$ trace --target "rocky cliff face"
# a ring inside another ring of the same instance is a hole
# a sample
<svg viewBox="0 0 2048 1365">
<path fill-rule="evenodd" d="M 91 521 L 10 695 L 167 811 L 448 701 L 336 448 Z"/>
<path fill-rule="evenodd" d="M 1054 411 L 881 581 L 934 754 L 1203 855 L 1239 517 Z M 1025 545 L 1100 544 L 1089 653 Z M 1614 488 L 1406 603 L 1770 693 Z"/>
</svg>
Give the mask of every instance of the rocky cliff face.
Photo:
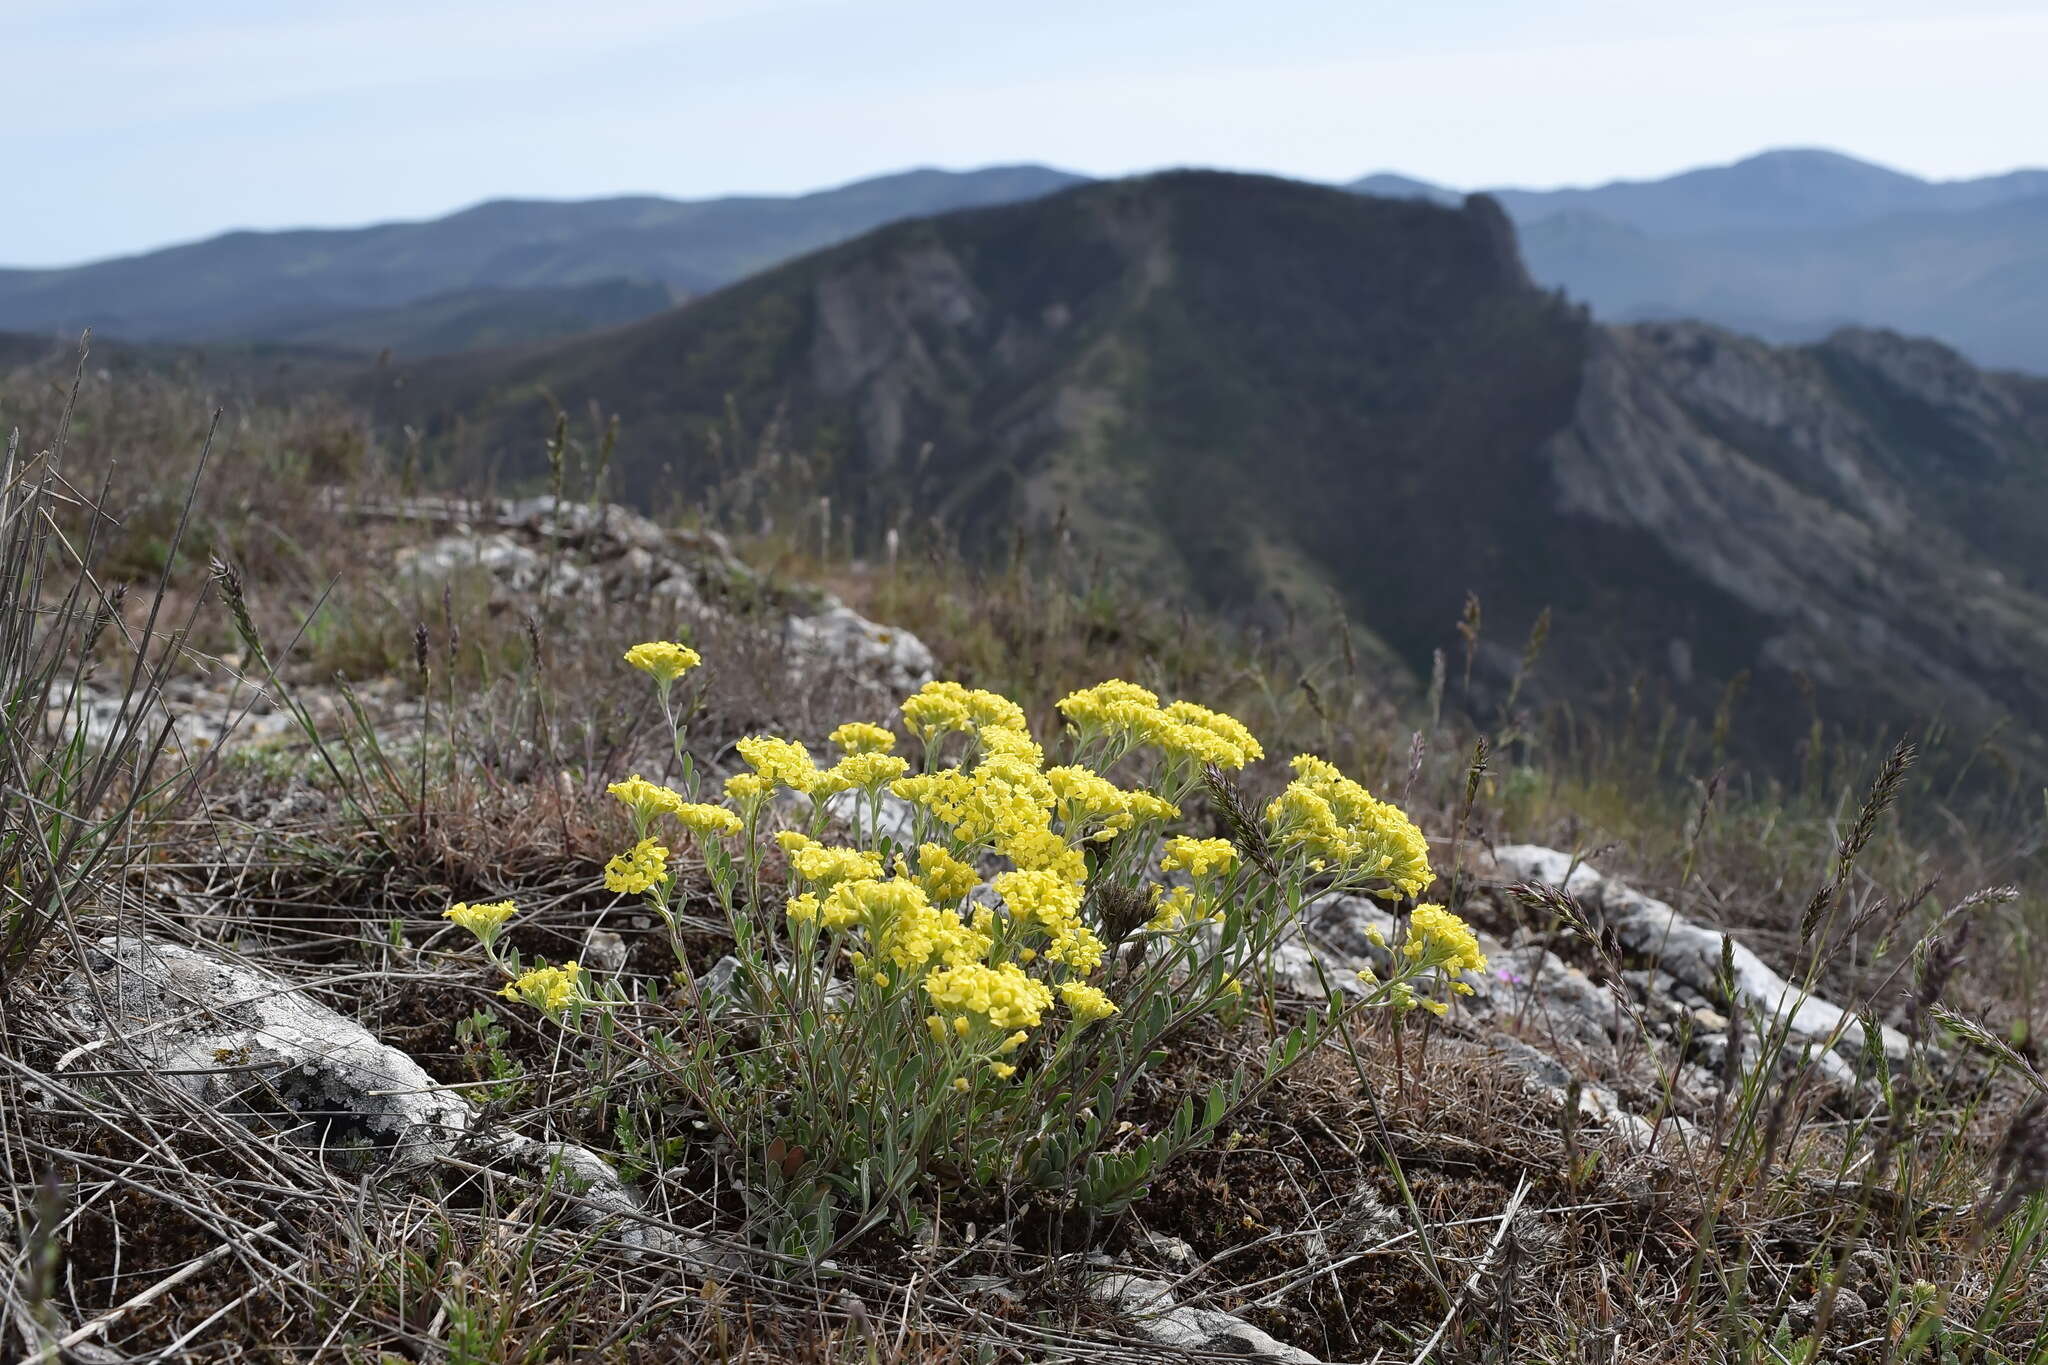
<svg viewBox="0 0 2048 1365">
<path fill-rule="evenodd" d="M 1815 347 L 1785 350 L 1692 323 L 1603 329 L 1595 336 L 1573 420 L 1545 446 L 1555 485 L 1554 512 L 1596 535 L 1620 532 L 1652 537 L 1677 567 L 1751 624 L 1720 650 L 1719 672 L 1742 667 L 1768 678 L 1809 682 L 1841 708 L 1874 721 L 1934 716 L 1984 729 L 2008 715 L 2032 727 L 2048 714 L 2048 601 L 2032 590 L 2032 566 L 2003 560 L 1998 544 L 1975 537 L 1968 507 L 1986 497 L 2030 498 L 2048 459 L 2032 385 L 1974 370 L 1947 348 L 1882 332 L 1846 331 Z M 1907 409 L 1919 419 L 1909 431 L 1898 418 Z"/>
</svg>

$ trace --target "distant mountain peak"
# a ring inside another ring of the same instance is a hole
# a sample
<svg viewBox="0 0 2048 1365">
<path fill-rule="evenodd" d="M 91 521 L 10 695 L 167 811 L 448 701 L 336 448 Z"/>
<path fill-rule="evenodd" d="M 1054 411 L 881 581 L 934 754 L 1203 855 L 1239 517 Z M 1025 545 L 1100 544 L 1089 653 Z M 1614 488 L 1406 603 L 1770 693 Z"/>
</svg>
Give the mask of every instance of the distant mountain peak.
<svg viewBox="0 0 2048 1365">
<path fill-rule="evenodd" d="M 1453 207 L 1464 199 L 1463 192 L 1397 172 L 1382 171 L 1366 175 L 1347 183 L 1344 187 L 1354 192 L 1384 198 L 1421 199 Z"/>
<path fill-rule="evenodd" d="M 383 223 L 357 228 L 234 232 L 141 255 L 58 270 L 0 271 L 0 329 L 39 332 L 93 328 L 125 340 L 254 341 L 339 336 L 406 353 L 464 333 L 445 324 L 446 298 L 476 291 L 489 302 L 491 343 L 517 342 L 615 323 L 632 297 L 651 308 L 667 297 L 706 293 L 767 267 L 902 219 L 1039 197 L 1086 179 L 1048 166 L 1020 164 L 961 171 L 917 168 L 804 194 L 683 200 L 643 194 L 579 200 L 498 198 L 428 221 Z M 629 295 L 590 287 L 624 279 L 661 284 Z M 530 295 L 532 325 L 522 333 L 520 292 Z M 584 329 L 573 326 L 579 301 L 594 305 Z M 430 336 L 409 330 L 433 317 Z"/>
</svg>

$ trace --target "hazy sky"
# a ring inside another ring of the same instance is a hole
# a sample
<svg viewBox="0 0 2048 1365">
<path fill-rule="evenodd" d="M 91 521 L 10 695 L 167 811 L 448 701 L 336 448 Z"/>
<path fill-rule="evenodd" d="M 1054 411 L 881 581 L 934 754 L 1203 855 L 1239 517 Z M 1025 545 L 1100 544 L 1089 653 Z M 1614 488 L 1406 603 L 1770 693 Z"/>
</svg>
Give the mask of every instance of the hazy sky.
<svg viewBox="0 0 2048 1365">
<path fill-rule="evenodd" d="M 0 209 L 0 264 L 64 264 L 244 227 L 339 225 L 439 214 L 488 197 L 801 191 L 913 165 L 967 166 L 1031 160 L 1100 175 L 1192 163 L 1336 180 L 1392 168 L 1457 186 L 1566 184 L 1661 174 L 1777 146 L 1827 146 L 1928 176 L 1955 177 L 2048 163 L 2048 6 L 2037 0 L 1815 2 L 1796 0 L 1255 0 L 1042 0 L 1006 5 L 950 0 L 378 0 L 0 0 L 0 52 L 8 112 L 0 124 L 0 157 L 11 192 Z"/>
</svg>

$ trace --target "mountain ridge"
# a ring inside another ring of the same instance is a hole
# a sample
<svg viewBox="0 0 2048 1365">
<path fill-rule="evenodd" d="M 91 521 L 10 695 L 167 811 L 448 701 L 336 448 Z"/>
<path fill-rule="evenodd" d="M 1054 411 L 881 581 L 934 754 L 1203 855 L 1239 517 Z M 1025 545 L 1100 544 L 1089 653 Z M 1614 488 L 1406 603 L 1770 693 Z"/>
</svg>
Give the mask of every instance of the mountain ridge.
<svg viewBox="0 0 2048 1365">
<path fill-rule="evenodd" d="M 398 308 L 457 289 L 580 287 L 622 277 L 657 281 L 678 297 L 709 291 L 762 267 L 899 218 L 1050 192 L 1076 179 L 1052 168 L 1018 164 L 957 173 L 923 169 L 859 181 L 802 196 L 738 196 L 692 201 L 630 196 L 591 201 L 492 200 L 444 217 L 347 229 L 298 229 L 275 233 L 240 231 L 141 254 L 57 270 L 0 270 L 0 327 L 21 332 L 94 329 L 132 341 L 277 340 L 265 327 L 266 318 Z M 405 347 L 402 334 L 381 344 Z"/>
<path fill-rule="evenodd" d="M 1608 321 L 1674 316 L 1695 317 L 1778 341 L 1814 340 L 1841 325 L 1880 326 L 1936 336 L 1984 364 L 2048 373 L 2048 338 L 2033 321 L 2048 307 L 2048 170 L 2024 169 L 1984 177 L 1932 182 L 1833 152 L 1786 149 L 1664 178 L 1544 191 L 1488 189 L 1515 219 L 1532 272 L 1540 282 L 1567 289 Z M 1349 182 L 1355 192 L 1452 199 L 1456 192 L 1413 178 L 1380 174 Z"/>
<path fill-rule="evenodd" d="M 2003 723 L 2020 762 L 2039 766 L 2048 747 L 2048 566 L 2029 529 L 2048 511 L 2048 382 L 1983 373 L 1940 344 L 1865 329 L 1786 349 L 1695 323 L 1604 326 L 1528 278 L 1506 212 L 1483 195 L 1454 208 L 1222 172 L 1181 172 L 1076 187 L 1039 200 L 895 224 L 612 333 L 497 355 L 410 364 L 361 392 L 452 457 L 458 427 L 474 458 L 502 462 L 535 445 L 552 403 L 619 411 L 625 427 L 617 465 L 628 488 L 706 490 L 733 476 L 734 446 L 721 435 L 735 412 L 774 431 L 780 471 L 799 455 L 823 472 L 816 486 L 862 537 L 937 514 L 970 544 L 1051 527 L 1160 591 L 1253 612 L 1335 594 L 1419 680 L 1446 649 L 1468 589 L 1485 601 L 1490 641 L 1517 640 L 1552 610 L 1557 694 L 1598 710 L 1647 685 L 1694 715 L 1709 714 L 1740 677 L 1779 727 L 1764 742 L 1795 745 L 1812 707 L 1859 727 L 1930 718 L 1985 731 Z M 1477 659 L 1480 682 L 1505 696 L 1519 651 L 1488 642 Z"/>
<path fill-rule="evenodd" d="M 332 336 L 367 352 L 425 353 L 473 345 L 516 344 L 621 322 L 623 296 L 598 287 L 616 279 L 651 282 L 635 306 L 651 311 L 889 222 L 981 203 L 1015 202 L 1088 180 L 1028 163 L 958 173 L 921 168 L 798 196 L 735 196 L 691 202 L 644 195 L 588 200 L 492 199 L 437 219 L 279 233 L 241 232 L 69 270 L 0 271 L 0 328 L 51 332 L 93 326 L 105 337 L 196 342 L 276 342 Z M 1830 151 L 1785 149 L 1656 179 L 1539 191 L 1510 187 L 1490 192 L 1516 222 L 1533 275 L 1586 301 L 1607 321 L 1690 315 L 1780 341 L 1816 340 L 1837 325 L 1883 326 L 1935 335 L 1985 363 L 2048 373 L 2048 339 L 2031 320 L 2048 308 L 2048 231 L 2013 214 L 2048 216 L 2048 170 L 1932 182 Z M 1354 192 L 1456 205 L 1464 195 L 1413 177 L 1382 173 L 1349 182 Z M 495 290 L 476 326 L 452 326 L 428 299 L 460 290 Z M 588 310 L 564 308 L 587 289 Z"/>
</svg>

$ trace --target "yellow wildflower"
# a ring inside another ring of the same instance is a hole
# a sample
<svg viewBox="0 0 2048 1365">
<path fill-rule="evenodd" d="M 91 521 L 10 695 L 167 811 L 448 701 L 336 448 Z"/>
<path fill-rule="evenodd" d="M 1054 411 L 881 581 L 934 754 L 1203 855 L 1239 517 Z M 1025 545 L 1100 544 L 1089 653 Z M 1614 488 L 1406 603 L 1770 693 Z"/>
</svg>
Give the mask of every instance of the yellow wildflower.
<svg viewBox="0 0 2048 1365">
<path fill-rule="evenodd" d="M 989 726 L 1022 732 L 1028 729 L 1023 712 L 1015 703 L 994 693 L 965 687 L 957 682 L 939 680 L 929 683 L 900 705 L 907 727 L 928 746 L 948 732 L 974 732 Z"/>
<path fill-rule="evenodd" d="M 1204 762 L 1212 762 L 1223 768 L 1237 769 L 1264 757 L 1263 748 L 1244 725 L 1233 717 L 1186 701 L 1177 701 L 1164 708 L 1164 715 L 1180 727 L 1171 737 L 1170 752 L 1174 746 Z"/>
<path fill-rule="evenodd" d="M 850 882 L 836 889 L 829 901 L 842 901 L 857 914 L 878 953 L 906 972 L 917 971 L 938 960 L 953 968 L 979 962 L 991 947 L 991 937 L 965 924 L 954 911 L 933 906 L 917 882 L 898 878 L 887 881 Z"/>
<path fill-rule="evenodd" d="M 1003 900 L 1013 918 L 1020 922 L 1036 921 L 1053 931 L 1077 917 L 1085 892 L 1081 885 L 1048 871 L 1019 869 L 1000 873 L 992 881 L 992 887 Z"/>
<path fill-rule="evenodd" d="M 828 737 L 829 741 L 840 748 L 843 754 L 850 756 L 859 754 L 891 752 L 897 737 L 886 728 L 866 722 L 847 722 L 834 729 Z"/>
<path fill-rule="evenodd" d="M 901 779 L 891 784 L 892 793 L 926 808 L 963 846 L 996 844 L 1001 837 L 1021 832 L 1048 831 L 1047 820 L 1053 797 L 1047 778 L 1022 758 L 992 753 L 968 773 L 955 767 Z"/>
<path fill-rule="evenodd" d="M 1145 927 L 1154 931 L 1169 931 L 1193 922 L 1197 919 L 1193 889 L 1188 887 L 1181 887 L 1168 891 L 1154 886 L 1155 914 Z"/>
<path fill-rule="evenodd" d="M 628 650 L 624 656 L 626 662 L 651 676 L 665 688 L 687 671 L 700 665 L 702 661 L 697 651 L 678 643 L 657 641 L 639 644 Z"/>
<path fill-rule="evenodd" d="M 730 836 L 740 834 L 744 824 L 733 811 L 718 805 L 702 803 L 684 803 L 671 812 L 683 826 L 700 839 L 711 836 Z"/>
<path fill-rule="evenodd" d="M 1086 892 L 1080 883 L 1048 870 L 1021 869 L 998 874 L 991 884 L 1018 923 L 1035 923 L 1051 939 L 1044 955 L 1052 961 L 1067 964 L 1084 975 L 1099 965 L 1107 952 L 1102 942 L 1081 920 L 1079 912 Z"/>
<path fill-rule="evenodd" d="M 1078 766 L 1063 766 L 1048 770 L 1046 776 L 1055 798 L 1054 814 L 1068 840 L 1104 841 L 1131 827 L 1134 822 L 1128 794 L 1090 769 Z"/>
<path fill-rule="evenodd" d="M 1087 878 L 1086 856 L 1041 821 L 1036 824 L 1016 828 L 996 839 L 996 849 L 1022 870 L 1047 872 L 1065 881 L 1079 884 Z"/>
<path fill-rule="evenodd" d="M 634 774 L 624 781 L 610 784 L 607 789 L 608 793 L 621 801 L 633 812 L 636 822 L 642 826 L 659 813 L 678 814 L 688 804 L 680 794 L 665 786 L 649 782 Z"/>
<path fill-rule="evenodd" d="M 477 904 L 457 903 L 443 912 L 443 916 L 469 932 L 486 945 L 491 944 L 499 934 L 506 922 L 516 914 L 516 905 L 511 899 L 498 902 Z"/>
<path fill-rule="evenodd" d="M 727 796 L 740 806 L 743 812 L 755 811 L 773 791 L 773 783 L 756 772 L 740 772 L 729 776 L 724 783 L 724 790 Z"/>
<path fill-rule="evenodd" d="M 918 850 L 918 880 L 924 888 L 929 899 L 936 904 L 953 904 L 969 893 L 980 880 L 974 868 L 955 857 L 938 844 L 924 843 Z"/>
<path fill-rule="evenodd" d="M 741 758 L 767 782 L 786 786 L 800 793 L 810 793 L 818 781 L 819 771 L 803 743 L 767 736 L 757 735 L 739 740 L 735 747 Z"/>
<path fill-rule="evenodd" d="M 1085 741 L 1098 735 L 1138 743 L 1154 743 L 1163 738 L 1172 724 L 1160 709 L 1158 696 L 1147 689 L 1113 678 L 1093 687 L 1071 693 L 1056 705 Z"/>
<path fill-rule="evenodd" d="M 970 730 L 973 724 L 963 700 L 955 693 L 964 691 L 959 685 L 933 682 L 902 702 L 900 709 L 906 725 L 910 732 L 928 745 L 947 732 Z"/>
<path fill-rule="evenodd" d="M 1127 806 L 1136 821 L 1162 823 L 1179 818 L 1181 812 L 1179 807 L 1149 792 L 1143 791 L 1131 791 L 1125 793 Z"/>
<path fill-rule="evenodd" d="M 883 869 L 879 854 L 849 847 L 824 845 L 796 831 L 782 831 L 776 838 L 788 854 L 790 868 L 806 882 L 820 890 L 826 890 L 842 882 L 853 880 L 868 880 L 880 877 Z"/>
<path fill-rule="evenodd" d="M 1075 981 L 1068 981 L 1060 985 L 1059 989 L 1062 999 L 1073 1016 L 1077 1027 L 1083 1027 L 1117 1012 L 1117 1006 L 1100 989 Z"/>
<path fill-rule="evenodd" d="M 1013 760 L 1030 769 L 1042 768 L 1044 760 L 1043 751 L 1024 728 L 985 724 L 977 728 L 977 735 L 985 755 Z"/>
<path fill-rule="evenodd" d="M 1416 907 L 1411 917 L 1409 936 L 1402 950 L 1409 959 L 1426 967 L 1437 967 L 1450 974 L 1466 971 L 1485 971 L 1488 961 L 1480 950 L 1475 934 L 1463 919 L 1438 904 L 1424 904 Z"/>
<path fill-rule="evenodd" d="M 1050 988 L 1028 976 L 1012 962 L 993 967 L 980 964 L 967 964 L 932 972 L 924 981 L 926 993 L 940 1009 L 983 1016 L 992 1027 L 1005 1031 L 1037 1026 L 1053 998 Z"/>
<path fill-rule="evenodd" d="M 1267 807 L 1267 822 L 1275 842 L 1312 860 L 1322 859 L 1340 869 L 1341 877 L 1353 884 L 1382 883 L 1372 893 L 1384 897 L 1418 894 L 1432 879 L 1426 839 L 1408 817 L 1395 806 L 1377 799 L 1326 761 L 1306 753 L 1293 760 L 1298 777 Z"/>
<path fill-rule="evenodd" d="M 878 752 L 869 751 L 848 754 L 832 767 L 822 773 L 815 794 L 854 789 L 873 789 L 904 776 L 909 770 L 909 761 L 899 756 Z"/>
<path fill-rule="evenodd" d="M 1228 840 L 1174 837 L 1166 840 L 1161 865 L 1163 871 L 1184 871 L 1196 878 L 1228 872 L 1236 861 L 1236 849 Z"/>
<path fill-rule="evenodd" d="M 551 1014 L 567 1008 L 579 995 L 579 978 L 583 969 L 579 963 L 571 961 L 557 966 L 538 964 L 504 987 L 499 993 L 506 999 L 521 1000 L 535 1008 Z"/>
<path fill-rule="evenodd" d="M 604 868 L 604 883 L 608 890 L 623 894 L 641 894 L 670 880 L 667 868 L 669 850 L 651 838 L 640 840 L 633 849 L 612 858 Z"/>
</svg>

